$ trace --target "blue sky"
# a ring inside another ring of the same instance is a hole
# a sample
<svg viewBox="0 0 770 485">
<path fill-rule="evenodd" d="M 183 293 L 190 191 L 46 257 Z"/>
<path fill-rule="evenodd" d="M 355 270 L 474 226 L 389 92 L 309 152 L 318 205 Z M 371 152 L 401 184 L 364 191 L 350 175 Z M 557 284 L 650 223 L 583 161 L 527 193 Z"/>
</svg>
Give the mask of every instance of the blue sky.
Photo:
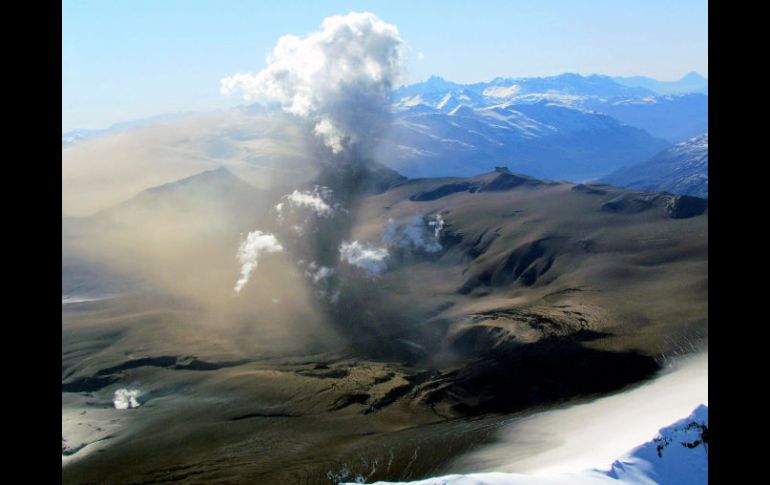
<svg viewBox="0 0 770 485">
<path fill-rule="evenodd" d="M 442 1 L 240 0 L 209 1 L 195 0 L 65 0 L 62 4 L 62 131 L 78 128 L 103 128 L 118 122 L 167 113 L 212 110 L 242 103 L 238 98 L 219 95 L 219 80 L 236 72 L 256 72 L 265 66 L 265 57 L 282 34 L 302 35 L 317 29 L 325 16 L 366 10 L 397 26 L 408 47 L 404 83 L 416 82 L 435 74 L 457 82 L 483 81 L 499 76 L 535 76 L 574 72 L 583 74 L 644 75 L 671 81 L 692 70 L 708 76 L 707 0 L 694 0 L 629 2 L 614 0 L 552 1 L 508 0 Z"/>
</svg>

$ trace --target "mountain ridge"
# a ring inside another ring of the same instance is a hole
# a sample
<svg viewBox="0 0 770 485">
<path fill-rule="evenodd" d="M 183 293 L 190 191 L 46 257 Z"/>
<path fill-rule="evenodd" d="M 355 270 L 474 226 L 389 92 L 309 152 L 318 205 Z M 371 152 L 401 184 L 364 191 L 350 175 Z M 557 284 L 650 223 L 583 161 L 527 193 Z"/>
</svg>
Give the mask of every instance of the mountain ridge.
<svg viewBox="0 0 770 485">
<path fill-rule="evenodd" d="M 708 132 L 678 144 L 663 151 L 646 161 L 622 168 L 599 179 L 598 182 L 610 184 L 637 190 L 664 192 L 708 198 Z"/>
</svg>

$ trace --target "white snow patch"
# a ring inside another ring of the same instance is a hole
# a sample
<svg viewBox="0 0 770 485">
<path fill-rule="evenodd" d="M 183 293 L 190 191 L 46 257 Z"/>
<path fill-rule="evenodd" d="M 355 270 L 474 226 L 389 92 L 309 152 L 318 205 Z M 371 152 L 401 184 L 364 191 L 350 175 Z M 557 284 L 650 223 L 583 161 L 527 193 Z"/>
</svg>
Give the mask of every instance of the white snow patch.
<svg viewBox="0 0 770 485">
<path fill-rule="evenodd" d="M 401 98 L 396 105 L 397 107 L 404 108 L 413 107 L 421 104 L 425 104 L 421 96 L 419 94 L 414 96 Z"/>
<path fill-rule="evenodd" d="M 609 470 L 590 469 L 574 472 L 529 474 L 496 472 L 461 475 L 456 474 L 410 482 L 399 482 L 400 484 L 421 485 L 706 485 L 708 481 L 708 444 L 703 441 L 703 433 L 708 427 L 708 409 L 706 405 L 700 404 L 689 416 L 661 429 L 653 439 L 633 449 L 620 459 L 613 462 Z M 376 482 L 376 485 L 385 485 L 391 482 Z"/>
<path fill-rule="evenodd" d="M 502 433 L 501 442 L 485 447 L 462 458 L 456 465 L 494 471 L 461 475 L 451 475 L 406 483 L 413 485 L 600 485 L 604 484 L 665 485 L 706 485 L 708 472 L 707 445 L 698 443 L 703 427 L 708 425 L 708 353 L 702 353 L 682 360 L 674 365 L 671 371 L 640 387 L 583 404 L 537 414 L 513 421 Z M 661 424 L 674 423 L 661 429 Z"/>
<path fill-rule="evenodd" d="M 482 94 L 485 96 L 493 98 L 506 98 L 512 96 L 520 91 L 520 86 L 513 84 L 515 85 L 507 86 L 508 87 L 498 86 L 490 87 L 485 89 Z"/>
<path fill-rule="evenodd" d="M 449 102 L 452 98 L 452 94 L 451 93 L 447 93 L 439 102 L 436 106 L 439 109 L 444 109 L 444 108 Z"/>
</svg>

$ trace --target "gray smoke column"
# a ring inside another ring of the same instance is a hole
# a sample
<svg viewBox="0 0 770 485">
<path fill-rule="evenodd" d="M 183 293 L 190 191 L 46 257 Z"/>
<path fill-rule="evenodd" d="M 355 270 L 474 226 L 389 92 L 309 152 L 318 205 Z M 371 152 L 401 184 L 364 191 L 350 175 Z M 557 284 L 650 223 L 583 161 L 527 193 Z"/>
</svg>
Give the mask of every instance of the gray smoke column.
<svg viewBox="0 0 770 485">
<path fill-rule="evenodd" d="M 401 68 L 403 42 L 396 27 L 381 20 L 373 13 L 353 13 L 325 18 L 319 30 L 302 37 L 287 35 L 281 37 L 267 60 L 267 67 L 256 74 L 238 73 L 221 80 L 222 95 L 240 90 L 246 100 L 280 104 L 285 111 L 312 121 L 314 134 L 336 155 L 353 147 L 365 154 L 370 151 L 374 140 L 389 122 L 391 91 Z"/>
</svg>

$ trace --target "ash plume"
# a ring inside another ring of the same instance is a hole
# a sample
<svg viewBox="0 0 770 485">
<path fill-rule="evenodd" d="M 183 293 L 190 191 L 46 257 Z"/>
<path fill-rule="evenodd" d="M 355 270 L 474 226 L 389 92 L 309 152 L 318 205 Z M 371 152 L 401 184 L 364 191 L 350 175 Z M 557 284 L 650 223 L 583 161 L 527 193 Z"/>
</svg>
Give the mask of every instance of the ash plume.
<svg viewBox="0 0 770 485">
<path fill-rule="evenodd" d="M 391 123 L 391 95 L 402 66 L 403 42 L 396 27 L 384 22 L 371 13 L 351 13 L 325 18 L 318 30 L 301 37 L 289 35 L 281 37 L 267 60 L 267 67 L 256 73 L 239 73 L 221 80 L 221 94 L 240 93 L 248 101 L 256 101 L 268 106 L 279 107 L 293 118 L 306 136 L 308 157 L 318 162 L 319 170 L 314 182 L 291 187 L 273 206 L 277 215 L 274 232 L 285 244 L 285 250 L 305 269 L 304 280 L 315 295 L 320 313 L 332 324 L 345 330 L 361 326 L 364 320 L 368 325 L 386 327 L 395 321 L 402 321 L 400 310 L 391 308 L 377 286 L 377 277 L 388 270 L 389 247 L 352 237 L 352 229 L 357 221 L 358 209 L 364 197 L 384 191 L 407 179 L 374 160 L 374 147 Z M 252 269 L 244 266 L 244 285 Z"/>
<path fill-rule="evenodd" d="M 317 284 L 329 278 L 334 275 L 335 271 L 333 268 L 325 266 L 320 265 L 314 261 L 309 263 L 306 271 L 305 272 L 306 277 L 307 277 L 313 281 L 313 283 Z"/>
<path fill-rule="evenodd" d="M 325 301 L 333 305 L 337 303 L 340 295 L 340 290 L 335 280 L 335 276 L 337 272 L 334 268 L 321 265 L 312 260 L 307 266 L 304 274 L 307 279 L 316 288 L 316 295 L 320 300 Z"/>
</svg>

